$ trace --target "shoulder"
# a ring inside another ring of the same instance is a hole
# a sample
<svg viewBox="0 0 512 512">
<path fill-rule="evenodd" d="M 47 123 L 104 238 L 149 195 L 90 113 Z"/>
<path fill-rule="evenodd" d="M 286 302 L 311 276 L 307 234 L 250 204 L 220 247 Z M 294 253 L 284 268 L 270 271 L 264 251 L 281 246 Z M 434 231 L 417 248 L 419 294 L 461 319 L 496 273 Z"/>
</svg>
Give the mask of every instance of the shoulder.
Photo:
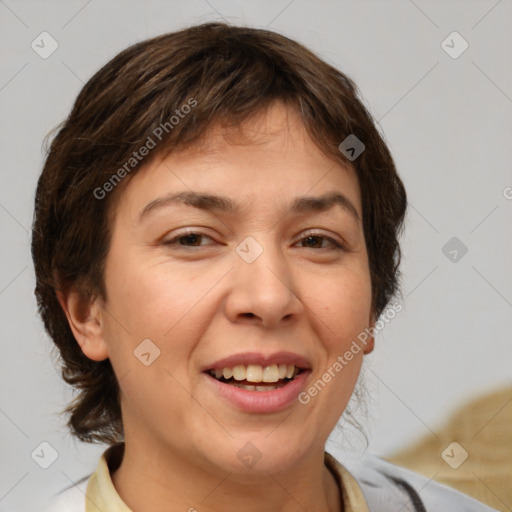
<svg viewBox="0 0 512 512">
<path fill-rule="evenodd" d="M 423 476 L 372 455 L 365 455 L 356 462 L 349 462 L 343 465 L 352 474 L 360 486 L 368 505 L 370 512 L 387 512 L 403 509 L 404 511 L 425 512 L 444 510 L 452 512 L 491 512 L 495 510 L 469 496 L 427 478 Z"/>
<path fill-rule="evenodd" d="M 83 478 L 73 485 L 62 490 L 51 498 L 43 512 L 85 512 L 85 508 L 86 500 L 85 496 L 87 485 L 90 475 Z"/>
</svg>

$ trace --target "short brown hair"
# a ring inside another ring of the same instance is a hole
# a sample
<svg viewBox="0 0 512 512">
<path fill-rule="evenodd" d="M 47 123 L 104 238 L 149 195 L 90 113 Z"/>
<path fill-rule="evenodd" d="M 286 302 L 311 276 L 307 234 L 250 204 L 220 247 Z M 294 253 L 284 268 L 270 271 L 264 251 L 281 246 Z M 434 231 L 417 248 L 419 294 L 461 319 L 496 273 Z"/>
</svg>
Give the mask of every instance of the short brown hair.
<svg viewBox="0 0 512 512">
<path fill-rule="evenodd" d="M 118 384 L 109 360 L 93 361 L 84 355 L 74 337 L 56 295 L 57 289 L 75 285 L 90 299 L 99 296 L 106 299 L 103 271 L 111 234 L 110 214 L 123 186 L 150 158 L 127 165 L 134 153 L 159 133 L 158 146 L 150 157 L 195 143 L 217 122 L 235 126 L 277 101 L 283 101 L 298 112 L 310 136 L 324 153 L 355 169 L 361 187 L 364 230 L 372 285 L 372 307 L 377 319 L 399 288 L 400 247 L 398 240 L 406 209 L 406 193 L 388 149 L 350 79 L 297 42 L 271 31 L 216 23 L 207 23 L 153 38 L 128 47 L 107 63 L 87 82 L 79 94 L 69 116 L 60 127 L 50 146 L 36 190 L 32 245 L 36 279 L 35 295 L 45 327 L 58 349 L 62 360 L 62 378 L 80 392 L 66 410 L 70 415 L 68 423 L 73 435 L 84 441 L 114 443 L 124 438 Z M 348 135 L 354 135 L 366 145 L 363 153 L 352 163 L 337 147 Z M 175 124 L 171 119 L 183 105 L 192 105 L 191 97 L 196 104 Z M 124 183 L 115 187 L 121 177 Z"/>
</svg>

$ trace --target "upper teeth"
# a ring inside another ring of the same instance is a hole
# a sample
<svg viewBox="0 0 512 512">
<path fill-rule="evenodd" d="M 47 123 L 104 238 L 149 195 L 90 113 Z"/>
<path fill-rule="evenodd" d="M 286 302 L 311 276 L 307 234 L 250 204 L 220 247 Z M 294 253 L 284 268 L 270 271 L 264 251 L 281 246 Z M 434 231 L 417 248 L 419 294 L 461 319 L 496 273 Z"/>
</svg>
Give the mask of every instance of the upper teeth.
<svg viewBox="0 0 512 512">
<path fill-rule="evenodd" d="M 295 365 L 275 364 L 264 367 L 260 365 L 251 364 L 249 365 L 239 365 L 232 367 L 227 367 L 220 369 L 215 369 L 212 372 L 218 380 L 223 377 L 227 379 L 233 378 L 238 381 L 245 380 L 249 382 L 268 382 L 270 383 L 277 382 L 281 379 L 294 377 L 300 371 Z"/>
</svg>

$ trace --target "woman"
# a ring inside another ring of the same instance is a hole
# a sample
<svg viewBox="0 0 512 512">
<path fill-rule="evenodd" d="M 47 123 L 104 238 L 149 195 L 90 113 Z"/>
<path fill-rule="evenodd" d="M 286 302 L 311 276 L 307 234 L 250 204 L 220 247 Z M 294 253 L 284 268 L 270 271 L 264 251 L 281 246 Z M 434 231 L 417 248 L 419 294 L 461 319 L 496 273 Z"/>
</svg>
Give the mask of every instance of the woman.
<svg viewBox="0 0 512 512">
<path fill-rule="evenodd" d="M 116 56 L 83 87 L 68 118 L 52 142 L 37 189 L 32 250 L 36 273 L 36 295 L 45 326 L 62 354 L 64 379 L 80 391 L 70 408 L 69 427 L 79 440 L 109 443 L 94 474 L 59 494 L 49 511 L 274 510 L 362 511 L 431 510 L 491 510 L 478 502 L 371 456 L 349 471 L 324 450 L 325 443 L 353 393 L 364 357 L 373 350 L 375 327 L 398 290 L 400 251 L 398 240 L 406 208 L 406 195 L 390 154 L 350 79 L 292 40 L 269 31 L 207 23 L 136 44 Z"/>
</svg>

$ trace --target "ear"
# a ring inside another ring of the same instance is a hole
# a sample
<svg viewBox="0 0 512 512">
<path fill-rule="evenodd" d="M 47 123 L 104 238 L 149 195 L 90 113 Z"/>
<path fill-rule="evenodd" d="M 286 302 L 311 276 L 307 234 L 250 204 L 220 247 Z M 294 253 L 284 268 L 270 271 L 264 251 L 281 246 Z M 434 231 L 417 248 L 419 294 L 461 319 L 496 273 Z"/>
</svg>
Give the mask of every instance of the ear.
<svg viewBox="0 0 512 512">
<path fill-rule="evenodd" d="M 102 319 L 102 309 L 98 299 L 90 301 L 74 287 L 71 287 L 67 290 L 57 290 L 56 295 L 69 323 L 71 329 L 76 340 L 81 348 L 83 353 L 89 358 L 96 361 L 106 360 L 109 356 L 107 346 L 104 339 L 104 325 Z"/>
<path fill-rule="evenodd" d="M 375 340 L 374 335 L 369 335 L 366 341 L 365 346 L 363 352 L 366 355 L 371 353 L 374 349 Z M 376 323 L 376 319 L 373 313 L 374 312 L 372 312 L 369 319 L 369 331 L 373 333 Z"/>
</svg>

